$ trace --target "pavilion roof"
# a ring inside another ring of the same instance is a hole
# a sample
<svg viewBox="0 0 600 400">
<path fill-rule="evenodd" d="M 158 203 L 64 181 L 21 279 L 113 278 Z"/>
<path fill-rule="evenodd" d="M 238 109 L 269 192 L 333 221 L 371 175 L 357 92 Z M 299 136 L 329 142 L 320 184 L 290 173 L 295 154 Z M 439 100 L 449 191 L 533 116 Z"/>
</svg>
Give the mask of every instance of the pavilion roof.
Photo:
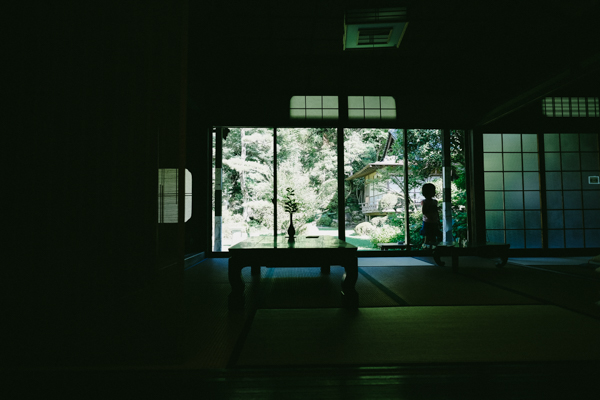
<svg viewBox="0 0 600 400">
<path fill-rule="evenodd" d="M 366 176 L 382 168 L 389 167 L 402 167 L 404 164 L 402 159 L 400 162 L 386 162 L 384 161 L 371 163 L 366 166 L 358 172 L 345 179 L 348 181 Z"/>
</svg>

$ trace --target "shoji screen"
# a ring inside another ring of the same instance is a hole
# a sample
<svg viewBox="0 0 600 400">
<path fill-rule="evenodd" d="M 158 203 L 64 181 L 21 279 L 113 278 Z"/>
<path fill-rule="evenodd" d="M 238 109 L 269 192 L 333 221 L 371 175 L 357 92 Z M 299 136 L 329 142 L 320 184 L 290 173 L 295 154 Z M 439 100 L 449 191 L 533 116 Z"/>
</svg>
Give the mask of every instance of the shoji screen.
<svg viewBox="0 0 600 400">
<path fill-rule="evenodd" d="M 548 226 L 548 248 L 600 247 L 600 184 L 598 184 L 599 168 L 598 135 L 594 134 L 560 133 L 546 133 L 544 137 L 544 146 L 547 212 Z"/>
<path fill-rule="evenodd" d="M 487 240 L 491 242 L 503 242 L 510 243 L 512 248 L 542 248 L 540 185 L 537 134 L 493 134 L 483 135 L 484 159 L 484 175 L 486 230 Z"/>
</svg>

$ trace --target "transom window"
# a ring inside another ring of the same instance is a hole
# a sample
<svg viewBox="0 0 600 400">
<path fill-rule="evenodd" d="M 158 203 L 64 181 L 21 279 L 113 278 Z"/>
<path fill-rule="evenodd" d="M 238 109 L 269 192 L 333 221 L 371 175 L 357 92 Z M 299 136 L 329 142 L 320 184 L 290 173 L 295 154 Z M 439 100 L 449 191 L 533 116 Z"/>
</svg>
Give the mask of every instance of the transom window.
<svg viewBox="0 0 600 400">
<path fill-rule="evenodd" d="M 290 119 L 298 119 L 337 120 L 339 117 L 339 113 L 338 96 L 293 96 L 290 101 Z"/>
<path fill-rule="evenodd" d="M 543 99 L 542 107 L 544 115 L 548 117 L 600 117 L 599 105 L 599 101 L 597 97 L 547 97 Z"/>
<path fill-rule="evenodd" d="M 300 120 L 339 120 L 339 105 L 338 96 L 292 96 L 290 100 L 290 118 Z M 396 119 L 396 106 L 395 99 L 391 96 L 348 96 L 348 113 L 347 115 L 349 120 L 392 120 Z"/>
<path fill-rule="evenodd" d="M 390 96 L 348 96 L 348 119 L 353 120 L 377 120 L 396 119 L 396 108 L 395 99 Z"/>
</svg>

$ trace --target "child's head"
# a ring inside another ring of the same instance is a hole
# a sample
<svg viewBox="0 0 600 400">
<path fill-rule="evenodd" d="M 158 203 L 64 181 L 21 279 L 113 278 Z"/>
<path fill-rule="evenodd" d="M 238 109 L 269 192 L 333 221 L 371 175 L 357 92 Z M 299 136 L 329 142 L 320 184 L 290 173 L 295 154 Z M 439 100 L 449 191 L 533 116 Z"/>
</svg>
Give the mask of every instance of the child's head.
<svg viewBox="0 0 600 400">
<path fill-rule="evenodd" d="M 422 186 L 422 194 L 425 198 L 429 199 L 434 197 L 436 193 L 436 189 L 433 183 L 427 183 Z"/>
</svg>

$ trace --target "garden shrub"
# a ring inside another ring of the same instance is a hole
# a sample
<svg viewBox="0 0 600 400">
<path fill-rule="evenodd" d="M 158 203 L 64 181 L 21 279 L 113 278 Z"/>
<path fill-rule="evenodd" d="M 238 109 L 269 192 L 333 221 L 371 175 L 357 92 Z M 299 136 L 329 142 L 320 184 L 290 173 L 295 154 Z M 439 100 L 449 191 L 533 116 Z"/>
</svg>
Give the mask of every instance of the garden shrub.
<svg viewBox="0 0 600 400">
<path fill-rule="evenodd" d="M 388 210 L 392 209 L 395 210 L 395 207 L 398 201 L 398 196 L 394 194 L 390 193 L 383 195 L 382 199 L 379 204 L 381 210 Z"/>
<path fill-rule="evenodd" d="M 268 201 L 260 200 L 248 202 L 248 208 L 253 220 L 255 220 L 257 224 L 269 229 L 273 229 L 273 218 L 274 212 L 273 207 L 273 203 Z"/>
<path fill-rule="evenodd" d="M 424 242 L 424 238 L 420 232 L 422 228 L 423 220 L 423 216 L 421 211 L 420 211 L 410 214 L 409 221 L 410 233 L 410 243 L 413 248 L 419 248 Z"/>
<path fill-rule="evenodd" d="M 378 243 L 395 243 L 404 240 L 404 235 L 401 229 L 397 227 L 388 225 L 384 225 L 383 227 L 377 228 L 372 231 L 369 236 L 370 236 L 371 242 L 375 245 Z"/>
<path fill-rule="evenodd" d="M 359 224 L 354 228 L 354 229 L 357 234 L 362 236 L 366 236 L 370 234 L 371 232 L 375 230 L 375 228 L 371 223 L 367 222 L 363 222 Z"/>
<path fill-rule="evenodd" d="M 324 215 L 318 220 L 317 225 L 318 226 L 323 226 L 327 227 L 331 226 L 333 220 L 328 216 L 326 215 Z"/>
<path fill-rule="evenodd" d="M 453 237 L 455 242 L 459 242 L 466 241 L 467 237 L 468 223 L 466 207 L 466 190 L 457 185 L 455 186 L 453 181 L 452 192 L 452 215 L 453 213 L 452 229 Z"/>
<path fill-rule="evenodd" d="M 383 216 L 385 217 L 376 217 L 371 219 L 371 224 L 377 227 L 383 227 L 387 220 L 387 216 Z"/>
<path fill-rule="evenodd" d="M 409 227 L 410 243 L 413 248 L 420 248 L 423 242 L 423 238 L 420 233 L 422 226 L 422 212 L 420 210 L 413 212 L 409 215 Z M 404 216 L 401 214 L 389 214 L 387 222 L 388 225 L 396 227 L 402 231 L 404 230 Z M 405 237 L 401 237 L 403 238 L 396 241 L 403 241 Z"/>
</svg>

